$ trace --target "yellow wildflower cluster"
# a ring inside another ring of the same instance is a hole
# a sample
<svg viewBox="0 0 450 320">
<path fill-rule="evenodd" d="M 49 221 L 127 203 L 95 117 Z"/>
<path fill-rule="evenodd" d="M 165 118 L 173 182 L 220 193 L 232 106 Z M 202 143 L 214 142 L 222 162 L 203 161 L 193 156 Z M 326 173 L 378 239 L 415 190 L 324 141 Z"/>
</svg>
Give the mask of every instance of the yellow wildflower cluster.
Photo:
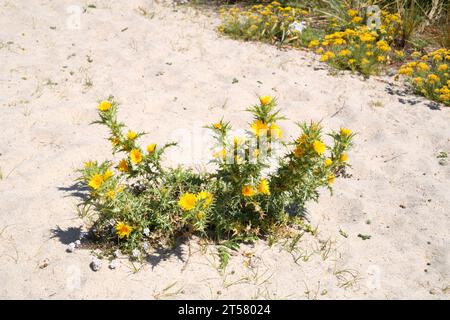
<svg viewBox="0 0 450 320">
<path fill-rule="evenodd" d="M 279 3 L 275 1 L 265 5 L 259 4 L 251 6 L 246 10 L 236 7 L 226 10 L 221 8 L 221 13 L 224 23 L 219 27 L 219 31 L 229 35 L 247 40 L 254 40 L 267 41 L 271 42 L 276 41 L 288 42 L 290 37 L 294 38 L 296 30 L 290 28 L 292 23 L 297 22 L 303 17 L 308 14 L 308 11 L 288 6 L 283 6 Z"/>
<path fill-rule="evenodd" d="M 257 185 L 258 186 L 254 187 L 251 185 L 244 185 L 241 192 L 244 197 L 252 197 L 258 194 L 265 195 L 270 195 L 270 188 L 269 183 L 267 179 L 261 179 Z"/>
<path fill-rule="evenodd" d="M 338 68 L 343 69 L 357 70 L 365 74 L 371 74 L 376 71 L 380 63 L 386 63 L 388 60 L 388 54 L 391 50 L 389 44 L 384 40 L 378 40 L 379 36 L 376 31 L 371 30 L 366 26 L 362 26 L 355 29 L 347 29 L 344 31 L 339 31 L 326 35 L 323 41 L 313 40 L 309 43 L 309 48 L 319 47 L 315 52 L 321 55 L 320 61 L 327 62 Z"/>
<path fill-rule="evenodd" d="M 450 79 L 449 75 L 450 55 L 450 50 L 442 48 L 425 55 L 421 55 L 415 52 L 411 56 L 414 60 L 402 65 L 398 71 L 398 75 L 401 75 L 407 78 L 416 92 L 432 100 L 442 103 L 446 105 L 450 105 Z"/>
</svg>

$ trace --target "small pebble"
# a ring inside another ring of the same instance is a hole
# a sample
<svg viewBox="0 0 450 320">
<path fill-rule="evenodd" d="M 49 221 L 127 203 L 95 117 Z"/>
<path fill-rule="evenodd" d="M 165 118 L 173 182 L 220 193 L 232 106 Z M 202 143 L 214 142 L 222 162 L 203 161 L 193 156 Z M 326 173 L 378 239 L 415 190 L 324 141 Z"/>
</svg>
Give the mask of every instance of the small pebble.
<svg viewBox="0 0 450 320">
<path fill-rule="evenodd" d="M 117 260 L 112 260 L 109 265 L 109 268 L 112 269 L 112 270 L 117 268 L 119 263 L 118 262 Z"/>
<path fill-rule="evenodd" d="M 76 240 L 75 243 L 74 242 L 76 248 L 79 248 L 81 245 L 81 241 L 80 240 Z"/>
<path fill-rule="evenodd" d="M 101 269 L 102 265 L 102 264 L 101 260 L 95 257 L 93 257 L 92 261 L 90 265 L 90 266 L 93 271 L 97 271 Z"/>
<path fill-rule="evenodd" d="M 71 243 L 67 246 L 66 251 L 70 253 L 74 252 L 76 247 L 75 243 L 71 242 L 73 243 Z"/>
</svg>

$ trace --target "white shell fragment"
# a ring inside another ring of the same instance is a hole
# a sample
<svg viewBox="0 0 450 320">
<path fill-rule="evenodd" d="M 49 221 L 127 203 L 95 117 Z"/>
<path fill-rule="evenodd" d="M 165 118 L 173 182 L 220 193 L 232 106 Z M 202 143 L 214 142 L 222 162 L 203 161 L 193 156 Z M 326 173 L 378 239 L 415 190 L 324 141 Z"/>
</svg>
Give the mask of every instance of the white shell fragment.
<svg viewBox="0 0 450 320">
<path fill-rule="evenodd" d="M 95 257 L 93 257 L 92 261 L 90 265 L 90 266 L 93 271 L 97 271 L 101 269 L 102 265 L 102 264 L 101 260 Z"/>
</svg>

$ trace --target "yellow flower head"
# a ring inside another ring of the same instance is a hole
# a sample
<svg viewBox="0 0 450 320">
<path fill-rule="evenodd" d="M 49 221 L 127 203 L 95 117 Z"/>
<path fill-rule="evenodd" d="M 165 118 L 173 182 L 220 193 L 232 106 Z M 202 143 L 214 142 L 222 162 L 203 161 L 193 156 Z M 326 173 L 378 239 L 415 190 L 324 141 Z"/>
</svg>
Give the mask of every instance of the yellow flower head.
<svg viewBox="0 0 450 320">
<path fill-rule="evenodd" d="M 416 51 L 412 53 L 411 56 L 411 57 L 415 59 L 420 57 L 422 55 L 418 52 Z"/>
<path fill-rule="evenodd" d="M 340 130 L 340 134 L 343 136 L 347 136 L 351 135 L 352 131 L 349 129 L 345 128 L 341 128 Z"/>
<path fill-rule="evenodd" d="M 327 180 L 328 184 L 332 184 L 334 182 L 335 178 L 336 177 L 332 174 L 330 174 L 329 176 L 328 174 Z"/>
<path fill-rule="evenodd" d="M 347 154 L 343 153 L 340 155 L 340 160 L 341 162 L 345 162 L 349 159 L 348 158 Z"/>
<path fill-rule="evenodd" d="M 318 40 L 311 40 L 309 44 L 308 45 L 309 49 L 310 48 L 316 47 L 320 45 L 320 41 Z"/>
<path fill-rule="evenodd" d="M 446 71 L 448 69 L 448 65 L 446 64 L 440 64 L 438 67 L 438 71 Z"/>
<path fill-rule="evenodd" d="M 113 190 L 111 190 L 107 192 L 107 197 L 111 199 L 112 201 L 115 197 L 115 191 Z"/>
<path fill-rule="evenodd" d="M 195 206 L 197 201 L 197 197 L 193 194 L 191 193 L 186 193 L 182 195 L 178 202 L 178 204 L 184 211 L 188 211 L 192 210 Z"/>
<path fill-rule="evenodd" d="M 261 179 L 258 185 L 258 191 L 262 194 L 266 195 L 270 195 L 270 191 L 269 184 L 267 180 L 268 179 Z"/>
<path fill-rule="evenodd" d="M 128 172 L 129 170 L 129 168 L 127 160 L 123 159 L 119 162 L 118 166 L 118 170 L 122 172 Z"/>
<path fill-rule="evenodd" d="M 133 140 L 137 137 L 137 133 L 133 131 L 129 130 L 127 134 L 128 139 Z"/>
<path fill-rule="evenodd" d="M 324 163 L 326 167 L 330 166 L 332 164 L 332 160 L 330 158 L 326 158 L 328 159 L 325 159 Z"/>
<path fill-rule="evenodd" d="M 355 23 L 359 23 L 364 19 L 360 18 L 362 17 L 357 16 L 353 17 L 352 22 Z"/>
<path fill-rule="evenodd" d="M 113 172 L 112 171 L 108 169 L 108 171 L 107 169 L 103 175 L 103 180 L 105 181 L 109 179 L 109 178 L 113 176 Z"/>
<path fill-rule="evenodd" d="M 325 151 L 326 147 L 324 143 L 318 140 L 315 140 L 312 145 L 315 152 L 319 155 L 323 154 Z"/>
<path fill-rule="evenodd" d="M 202 191 L 197 194 L 197 201 L 203 201 L 203 208 L 206 208 L 210 206 L 210 205 L 213 201 L 213 194 L 209 192 L 205 191 Z"/>
<path fill-rule="evenodd" d="M 100 102 L 97 108 L 99 108 L 97 109 L 103 112 L 107 111 L 112 107 L 112 103 L 108 101 L 104 100 Z"/>
<path fill-rule="evenodd" d="M 135 164 L 139 164 L 142 160 L 142 155 L 139 149 L 135 149 L 131 150 L 129 155 L 130 157 L 131 162 Z"/>
<path fill-rule="evenodd" d="M 260 136 L 260 134 L 264 134 L 266 133 L 268 129 L 268 125 L 260 120 L 255 120 L 251 125 L 252 132 L 257 136 Z"/>
<path fill-rule="evenodd" d="M 122 222 L 118 222 L 116 225 L 115 230 L 116 228 L 116 233 L 119 237 L 120 238 L 128 237 L 132 231 L 133 229 L 132 227 Z"/>
<path fill-rule="evenodd" d="M 242 195 L 245 197 L 250 197 L 254 195 L 255 195 L 256 191 L 255 190 L 252 186 L 246 185 L 244 187 L 243 185 L 242 191 Z"/>
<path fill-rule="evenodd" d="M 147 147 L 147 151 L 150 155 L 151 154 L 155 151 L 156 147 L 156 144 L 152 143 L 154 144 L 149 144 Z"/>
<path fill-rule="evenodd" d="M 274 137 L 281 138 L 282 136 L 282 131 L 280 127 L 274 123 L 272 123 L 269 128 L 270 130 L 271 136 L 276 136 Z"/>
<path fill-rule="evenodd" d="M 259 98 L 260 102 L 262 105 L 266 105 L 270 104 L 273 100 L 274 99 L 270 96 L 260 96 Z"/>
<path fill-rule="evenodd" d="M 88 185 L 93 189 L 95 190 L 99 189 L 101 185 L 103 182 L 103 176 L 99 174 L 95 174 L 90 180 Z"/>
<path fill-rule="evenodd" d="M 213 127 L 216 129 L 221 130 L 222 128 L 222 124 L 220 123 L 217 123 L 213 124 Z"/>
<path fill-rule="evenodd" d="M 349 9 L 347 12 L 347 13 L 350 17 L 354 17 L 355 16 L 358 14 L 358 11 L 353 9 Z"/>
</svg>

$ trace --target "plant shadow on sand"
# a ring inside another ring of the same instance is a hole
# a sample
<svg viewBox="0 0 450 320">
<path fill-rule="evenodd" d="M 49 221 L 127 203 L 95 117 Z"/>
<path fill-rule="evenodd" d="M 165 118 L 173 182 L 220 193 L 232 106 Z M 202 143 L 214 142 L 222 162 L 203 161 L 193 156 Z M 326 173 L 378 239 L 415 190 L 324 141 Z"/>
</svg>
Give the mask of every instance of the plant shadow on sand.
<svg viewBox="0 0 450 320">
<path fill-rule="evenodd" d="M 432 110 L 441 110 L 440 104 L 436 102 L 429 100 L 424 101 L 424 98 L 419 98 L 416 96 L 413 97 L 414 93 L 411 89 L 405 88 L 400 88 L 396 87 L 393 83 L 389 83 L 384 90 L 390 95 L 398 97 L 398 101 L 403 104 L 407 104 L 412 106 L 422 102 L 426 106 Z"/>
<path fill-rule="evenodd" d="M 180 261 L 186 264 L 189 259 L 189 253 L 187 257 L 185 255 L 185 249 L 184 251 L 185 245 L 189 246 L 188 242 L 189 240 L 187 237 L 182 239 L 177 239 L 176 243 L 173 247 L 167 248 L 160 246 L 156 248 L 152 253 L 148 254 L 145 260 L 151 265 L 153 269 L 161 263 L 161 262 L 170 260 L 171 257 L 174 256 Z"/>
<path fill-rule="evenodd" d="M 68 193 L 65 197 L 74 197 L 80 199 L 78 200 L 83 200 L 87 199 L 89 192 L 89 188 L 83 183 L 79 181 L 67 187 L 58 187 L 58 190 L 63 192 Z"/>
<path fill-rule="evenodd" d="M 56 228 L 51 230 L 52 234 L 51 238 L 58 238 L 59 241 L 64 244 L 67 245 L 79 239 L 80 239 L 81 233 L 81 227 L 69 227 L 65 230 L 58 226 L 56 226 Z"/>
</svg>

